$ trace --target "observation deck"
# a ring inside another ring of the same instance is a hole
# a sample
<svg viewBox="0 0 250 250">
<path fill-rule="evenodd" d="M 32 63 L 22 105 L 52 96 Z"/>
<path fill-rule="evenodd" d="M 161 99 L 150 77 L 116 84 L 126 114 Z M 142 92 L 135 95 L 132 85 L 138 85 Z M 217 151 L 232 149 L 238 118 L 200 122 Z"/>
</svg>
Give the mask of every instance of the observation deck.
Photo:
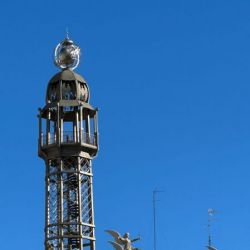
<svg viewBox="0 0 250 250">
<path fill-rule="evenodd" d="M 39 143 L 39 156 L 46 160 L 55 157 L 62 157 L 72 155 L 80 155 L 89 158 L 96 156 L 98 149 L 98 125 L 97 117 L 98 109 L 92 107 L 89 103 L 90 92 L 87 84 L 84 78 L 69 69 L 66 69 L 61 72 L 57 73 L 49 82 L 47 89 L 46 104 L 43 108 L 39 109 Z"/>
</svg>

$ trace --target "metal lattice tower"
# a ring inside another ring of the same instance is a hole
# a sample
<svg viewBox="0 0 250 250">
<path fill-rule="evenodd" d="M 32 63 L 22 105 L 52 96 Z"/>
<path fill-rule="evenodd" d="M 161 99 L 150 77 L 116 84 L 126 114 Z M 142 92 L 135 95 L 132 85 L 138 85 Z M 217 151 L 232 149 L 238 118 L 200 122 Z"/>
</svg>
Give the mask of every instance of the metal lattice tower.
<svg viewBox="0 0 250 250">
<path fill-rule="evenodd" d="M 39 109 L 39 155 L 46 163 L 45 192 L 45 250 L 70 250 L 77 249 L 81 250 L 86 249 L 95 250 L 95 228 L 94 221 L 92 171 L 92 159 L 96 156 L 98 149 L 98 134 L 97 109 L 92 107 L 89 103 L 89 88 L 84 78 L 72 71 L 79 64 L 79 55 L 80 49 L 68 38 L 67 38 L 56 47 L 55 63 L 63 70 L 54 76 L 48 83 L 46 98 L 46 104 L 43 108 Z"/>
</svg>

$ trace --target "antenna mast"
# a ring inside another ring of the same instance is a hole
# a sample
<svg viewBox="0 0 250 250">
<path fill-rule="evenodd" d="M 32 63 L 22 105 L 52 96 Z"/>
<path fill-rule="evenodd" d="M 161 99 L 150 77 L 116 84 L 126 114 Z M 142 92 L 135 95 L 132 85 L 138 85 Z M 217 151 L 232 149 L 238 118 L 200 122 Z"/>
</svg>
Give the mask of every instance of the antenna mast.
<svg viewBox="0 0 250 250">
<path fill-rule="evenodd" d="M 156 189 L 154 190 L 153 191 L 153 223 L 154 239 L 154 250 L 156 250 L 156 197 L 157 193 L 163 192 L 164 191 L 160 191 Z"/>
<path fill-rule="evenodd" d="M 208 244 L 207 248 L 210 250 L 215 250 L 217 249 L 212 246 L 211 233 L 211 223 L 213 219 L 213 214 L 214 216 L 215 210 L 210 208 L 208 210 L 208 226 L 207 224 L 208 232 Z"/>
</svg>

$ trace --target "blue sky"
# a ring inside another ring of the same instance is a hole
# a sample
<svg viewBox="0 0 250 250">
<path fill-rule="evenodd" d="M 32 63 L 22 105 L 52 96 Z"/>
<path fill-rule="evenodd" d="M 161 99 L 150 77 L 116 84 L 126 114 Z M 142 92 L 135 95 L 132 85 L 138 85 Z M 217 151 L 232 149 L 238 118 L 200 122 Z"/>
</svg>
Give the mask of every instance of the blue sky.
<svg viewBox="0 0 250 250">
<path fill-rule="evenodd" d="M 82 60 L 77 70 L 88 82 L 91 92 L 91 104 L 100 108 L 100 152 L 94 163 L 94 183 L 97 249 L 111 249 L 107 242 L 110 238 L 103 230 L 113 228 L 123 233 L 129 231 L 132 236 L 141 235 L 142 241 L 136 245 L 143 250 L 153 250 L 152 191 L 157 188 L 165 192 L 158 194 L 157 211 L 157 250 L 180 250 L 203 249 L 207 241 L 206 225 L 207 221 L 207 209 L 211 207 L 218 210 L 213 226 L 213 240 L 219 250 L 249 249 L 250 240 L 250 115 L 250 1 L 160 0 L 92 1 L 6 1 L 2 2 L 0 19 L 1 41 L 0 77 L 1 81 L 1 135 L 0 152 L 1 180 L 0 184 L 1 250 L 23 249 L 28 250 L 43 250 L 44 202 L 44 163 L 37 155 L 37 139 L 38 133 L 37 108 L 44 105 L 47 82 L 59 70 L 53 65 L 52 56 L 54 48 L 65 36 L 65 29 L 69 27 L 70 37 L 82 48 Z"/>
</svg>

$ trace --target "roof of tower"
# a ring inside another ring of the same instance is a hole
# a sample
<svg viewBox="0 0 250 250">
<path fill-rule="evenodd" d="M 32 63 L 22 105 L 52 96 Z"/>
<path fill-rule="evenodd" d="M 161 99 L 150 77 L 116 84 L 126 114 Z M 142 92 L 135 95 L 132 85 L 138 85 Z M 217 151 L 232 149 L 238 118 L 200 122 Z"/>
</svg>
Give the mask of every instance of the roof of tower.
<svg viewBox="0 0 250 250">
<path fill-rule="evenodd" d="M 66 69 L 58 73 L 49 81 L 47 89 L 46 102 L 49 103 L 53 102 L 57 102 L 61 100 L 76 100 L 85 102 L 89 102 L 89 100 L 90 92 L 87 84 L 84 78 L 70 69 Z"/>
<path fill-rule="evenodd" d="M 49 82 L 54 82 L 62 80 L 63 81 L 77 81 L 81 82 L 86 83 L 85 79 L 80 75 L 76 73 L 69 69 L 66 69 L 58 73 L 54 76 L 53 76 Z"/>
</svg>

